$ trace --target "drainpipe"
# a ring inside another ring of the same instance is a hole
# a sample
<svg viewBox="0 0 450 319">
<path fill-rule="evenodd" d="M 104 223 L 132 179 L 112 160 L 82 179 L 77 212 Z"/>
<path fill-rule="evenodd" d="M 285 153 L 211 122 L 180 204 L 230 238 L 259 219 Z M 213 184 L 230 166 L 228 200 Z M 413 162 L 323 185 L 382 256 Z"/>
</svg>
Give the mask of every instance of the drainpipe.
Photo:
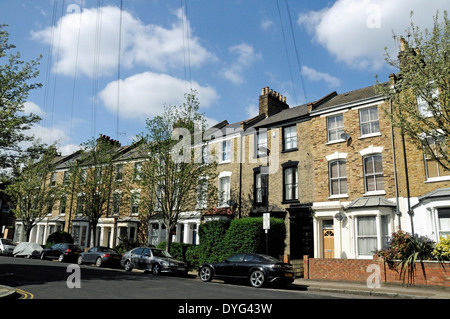
<svg viewBox="0 0 450 319">
<path fill-rule="evenodd" d="M 404 132 L 402 128 L 401 131 L 401 136 L 403 152 L 403 157 L 405 168 L 406 189 L 407 193 L 408 213 L 410 217 L 411 227 L 411 232 L 413 236 L 414 234 L 413 213 L 411 209 L 410 191 L 409 180 L 408 166 L 407 162 L 406 151 L 405 141 Z"/>
<path fill-rule="evenodd" d="M 244 132 L 244 128 L 242 125 L 242 130 L 240 134 L 240 148 L 239 171 L 239 195 L 238 202 L 239 200 L 238 207 L 238 213 L 239 219 L 241 219 L 241 215 L 242 197 L 242 161 L 243 143 L 244 141 L 243 136 Z"/>
<path fill-rule="evenodd" d="M 399 201 L 398 180 L 397 174 L 396 157 L 395 147 L 394 134 L 394 130 L 393 125 L 391 120 L 391 139 L 393 154 L 393 160 L 394 178 L 396 197 L 396 214 L 398 218 L 398 221 L 399 229 L 401 229 L 401 213 L 399 209 Z M 392 115 L 393 106 L 392 108 L 393 103 L 391 98 L 389 98 L 390 108 L 390 112 Z"/>
</svg>

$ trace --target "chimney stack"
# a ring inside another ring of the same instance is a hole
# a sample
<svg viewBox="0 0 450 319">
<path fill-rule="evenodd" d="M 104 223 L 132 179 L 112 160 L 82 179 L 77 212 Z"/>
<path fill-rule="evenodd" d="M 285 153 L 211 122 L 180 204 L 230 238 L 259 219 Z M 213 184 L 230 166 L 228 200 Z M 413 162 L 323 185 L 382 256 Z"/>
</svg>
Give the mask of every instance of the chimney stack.
<svg viewBox="0 0 450 319">
<path fill-rule="evenodd" d="M 289 109 L 289 105 L 286 102 L 286 97 L 273 90 L 268 87 L 262 89 L 261 95 L 259 98 L 259 114 L 265 114 L 266 117 L 271 116 L 285 109 Z"/>
<path fill-rule="evenodd" d="M 97 139 L 97 143 L 102 142 L 108 143 L 114 146 L 120 147 L 121 145 L 121 143 L 119 141 L 112 139 L 108 136 L 107 135 L 99 134 L 99 138 Z"/>
</svg>

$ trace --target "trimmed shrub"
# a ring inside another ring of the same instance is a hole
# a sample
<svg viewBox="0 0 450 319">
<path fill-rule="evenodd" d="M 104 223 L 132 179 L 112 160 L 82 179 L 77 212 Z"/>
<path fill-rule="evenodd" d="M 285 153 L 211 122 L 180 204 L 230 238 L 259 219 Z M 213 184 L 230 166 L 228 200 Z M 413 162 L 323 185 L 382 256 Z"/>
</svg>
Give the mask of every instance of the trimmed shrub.
<svg viewBox="0 0 450 319">
<path fill-rule="evenodd" d="M 206 223 L 200 225 L 199 230 L 199 234 L 200 240 L 198 256 L 199 256 L 199 263 L 200 265 L 206 262 L 216 262 L 221 261 L 228 256 L 224 253 L 224 238 L 227 231 L 230 225 L 230 220 L 220 220 Z"/>
<path fill-rule="evenodd" d="M 443 260 L 447 261 L 450 260 L 450 235 L 447 235 L 444 237 L 441 236 L 439 241 L 438 242 L 435 246 L 435 248 L 433 252 L 433 257 L 434 257 L 439 260 Z"/>
<path fill-rule="evenodd" d="M 116 251 L 122 254 L 134 248 L 141 246 L 145 246 L 136 241 L 132 240 L 129 239 L 125 237 L 121 237 L 119 241 L 120 241 L 120 244 L 116 245 L 115 250 L 116 248 Z"/>
<path fill-rule="evenodd" d="M 189 269 L 194 269 L 198 268 L 198 246 L 196 245 L 182 243 L 172 242 L 169 253 L 174 258 L 178 260 L 183 261 L 187 263 Z M 157 248 L 165 250 L 166 246 L 166 242 L 161 242 L 157 247 Z"/>
<path fill-rule="evenodd" d="M 199 231 L 200 238 L 199 257 L 199 264 L 206 262 L 217 262 L 222 261 L 232 255 L 240 253 L 266 253 L 266 235 L 263 226 L 263 217 L 246 217 L 248 218 L 237 219 L 230 222 L 219 221 L 206 223 L 201 225 Z M 268 234 L 269 242 L 269 255 L 273 256 L 277 258 L 284 253 L 286 232 L 284 219 L 270 218 L 270 229 Z"/>
<path fill-rule="evenodd" d="M 247 218 L 233 220 L 225 236 L 224 241 L 226 248 L 226 253 L 229 255 L 240 253 L 257 253 L 266 254 L 266 236 L 265 231 L 263 228 L 263 217 L 249 217 Z M 277 258 L 284 253 L 286 232 L 284 222 L 282 219 L 272 218 L 270 220 L 270 229 L 268 233 L 268 238 L 269 242 L 268 249 L 269 247 L 268 254 Z"/>
<path fill-rule="evenodd" d="M 63 231 L 58 231 L 51 234 L 47 237 L 46 246 L 47 247 L 49 247 L 57 243 L 68 243 L 73 244 L 74 242 L 73 238 L 71 234 Z"/>
</svg>

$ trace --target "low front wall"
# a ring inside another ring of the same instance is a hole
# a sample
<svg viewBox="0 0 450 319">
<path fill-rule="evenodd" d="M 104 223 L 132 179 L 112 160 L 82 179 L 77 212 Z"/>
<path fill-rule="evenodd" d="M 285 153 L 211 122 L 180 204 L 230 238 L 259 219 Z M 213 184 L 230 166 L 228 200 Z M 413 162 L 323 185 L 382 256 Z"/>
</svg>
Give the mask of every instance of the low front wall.
<svg viewBox="0 0 450 319">
<path fill-rule="evenodd" d="M 314 280 L 348 281 L 359 282 L 371 282 L 375 280 L 375 276 L 379 274 L 380 283 L 393 283 L 402 284 L 404 283 L 422 285 L 450 287 L 450 263 L 446 262 L 442 263 L 433 261 L 416 262 L 414 276 L 410 283 L 407 277 L 404 281 L 397 269 L 390 269 L 384 260 L 375 256 L 373 260 L 367 259 L 339 259 L 309 258 L 309 256 L 304 256 L 303 262 L 304 270 L 304 278 Z"/>
</svg>

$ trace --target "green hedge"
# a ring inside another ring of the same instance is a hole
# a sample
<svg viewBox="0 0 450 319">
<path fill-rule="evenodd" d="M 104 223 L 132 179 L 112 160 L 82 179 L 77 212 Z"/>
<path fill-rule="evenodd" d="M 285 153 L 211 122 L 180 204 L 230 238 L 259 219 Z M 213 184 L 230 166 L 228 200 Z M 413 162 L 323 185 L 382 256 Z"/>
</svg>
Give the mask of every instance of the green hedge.
<svg viewBox="0 0 450 319">
<path fill-rule="evenodd" d="M 221 261 L 234 254 L 241 253 L 266 253 L 266 236 L 263 227 L 263 217 L 249 217 L 247 218 L 237 219 L 230 222 L 219 221 L 202 224 L 199 229 L 200 242 L 199 249 L 199 264 L 206 262 L 216 262 Z M 277 258 L 284 253 L 285 245 L 286 229 L 283 219 L 270 218 L 269 243 L 269 255 L 273 256 Z"/>
<path fill-rule="evenodd" d="M 74 242 L 73 238 L 71 234 L 63 231 L 58 231 L 51 234 L 47 237 L 46 246 L 47 248 L 57 243 L 68 243 L 73 244 Z"/>
<path fill-rule="evenodd" d="M 198 262 L 199 259 L 198 254 L 198 246 L 196 245 L 182 243 L 172 242 L 169 253 L 174 258 L 178 260 L 186 262 L 188 264 L 188 268 L 192 269 L 196 269 L 199 267 Z M 165 250 L 166 246 L 166 242 L 161 242 L 157 247 L 157 248 Z"/>
<path fill-rule="evenodd" d="M 230 220 L 221 220 L 219 221 L 214 221 L 206 223 L 200 225 L 199 230 L 199 236 L 200 240 L 199 249 L 199 266 L 205 262 L 215 262 L 223 260 L 224 238 L 230 225 Z"/>
<path fill-rule="evenodd" d="M 231 221 L 227 220 L 216 221 L 205 223 L 200 225 L 199 229 L 200 245 L 195 245 L 172 242 L 169 253 L 175 258 L 186 262 L 190 269 L 197 269 L 202 264 L 206 262 L 218 262 L 223 260 L 234 254 L 241 253 L 266 253 L 266 236 L 263 227 L 263 218 L 251 217 Z M 269 243 L 269 255 L 273 256 L 277 258 L 284 254 L 286 231 L 284 219 L 270 218 Z M 165 249 L 167 243 L 163 242 L 157 246 L 161 249 Z"/>
</svg>

